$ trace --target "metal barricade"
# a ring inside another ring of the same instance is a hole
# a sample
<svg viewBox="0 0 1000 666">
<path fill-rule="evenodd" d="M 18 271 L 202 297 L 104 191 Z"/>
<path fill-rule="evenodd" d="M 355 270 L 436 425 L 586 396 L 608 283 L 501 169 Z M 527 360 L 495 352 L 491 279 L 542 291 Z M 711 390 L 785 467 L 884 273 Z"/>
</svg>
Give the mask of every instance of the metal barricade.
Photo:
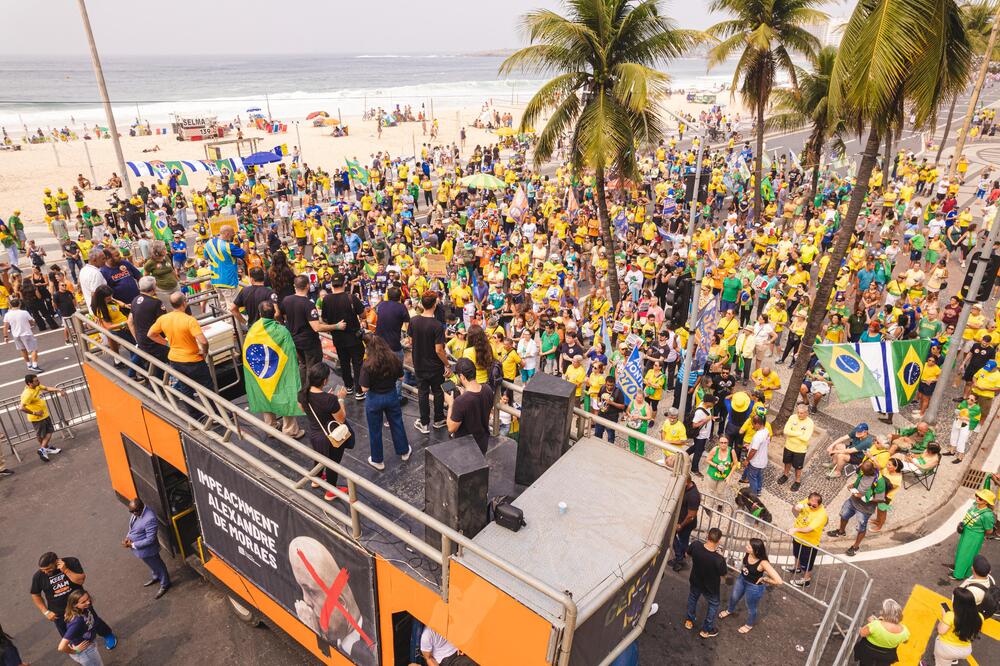
<svg viewBox="0 0 1000 666">
<path fill-rule="evenodd" d="M 64 439 L 74 438 L 73 427 L 92 420 L 95 416 L 86 380 L 83 376 L 59 384 L 53 387 L 62 390 L 66 394 L 48 393 L 42 396 L 47 405 L 54 430 Z M 33 423 L 27 419 L 27 415 L 20 409 L 20 396 L 16 396 L 0 402 L 0 430 L 14 456 L 19 461 L 23 460 L 16 445 L 34 440 L 36 436 Z"/>
<path fill-rule="evenodd" d="M 817 553 L 809 587 L 802 587 L 786 584 L 783 589 L 809 606 L 820 611 L 810 651 L 805 663 L 809 666 L 821 663 L 831 637 L 835 635 L 844 638 L 834 664 L 848 663 L 842 660 L 850 657 L 851 639 L 855 635 L 866 612 L 872 581 L 868 573 L 840 556 L 815 546 Z M 704 539 L 711 528 L 719 528 L 723 534 L 722 552 L 730 569 L 739 572 L 746 546 L 753 537 L 764 541 L 770 562 L 777 567 L 791 566 L 796 561 L 791 534 L 744 511 L 732 508 L 733 504 L 708 495 L 710 501 L 702 501 L 699 511 L 698 523 L 691 537 Z M 723 510 L 717 510 L 718 503 L 723 503 Z"/>
</svg>

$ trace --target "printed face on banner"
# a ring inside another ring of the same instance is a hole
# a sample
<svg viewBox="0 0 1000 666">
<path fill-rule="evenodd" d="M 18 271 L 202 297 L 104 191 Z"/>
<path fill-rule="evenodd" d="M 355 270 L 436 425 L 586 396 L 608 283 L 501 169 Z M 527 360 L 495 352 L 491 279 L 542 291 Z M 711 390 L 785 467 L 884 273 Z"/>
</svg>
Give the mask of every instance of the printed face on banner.
<svg viewBox="0 0 1000 666">
<path fill-rule="evenodd" d="M 314 517 L 288 497 L 262 484 L 200 443 L 184 434 L 183 442 L 204 542 L 210 551 L 245 576 L 316 634 L 319 649 L 330 654 L 335 650 L 360 666 L 373 666 L 378 663 L 379 648 L 375 610 L 375 585 L 372 559 L 370 554 Z"/>
</svg>

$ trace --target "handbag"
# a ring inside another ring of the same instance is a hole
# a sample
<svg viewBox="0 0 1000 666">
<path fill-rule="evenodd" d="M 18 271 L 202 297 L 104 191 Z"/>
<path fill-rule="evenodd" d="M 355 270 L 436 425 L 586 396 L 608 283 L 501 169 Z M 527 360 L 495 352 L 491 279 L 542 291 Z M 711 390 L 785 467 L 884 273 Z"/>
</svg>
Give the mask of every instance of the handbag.
<svg viewBox="0 0 1000 666">
<path fill-rule="evenodd" d="M 308 405 L 313 416 L 328 439 L 333 448 L 341 448 L 348 440 L 352 440 L 351 446 L 346 448 L 353 448 L 353 432 L 346 423 L 338 423 L 332 420 L 328 426 L 324 426 L 315 411 L 310 402 L 307 400 Z"/>
</svg>

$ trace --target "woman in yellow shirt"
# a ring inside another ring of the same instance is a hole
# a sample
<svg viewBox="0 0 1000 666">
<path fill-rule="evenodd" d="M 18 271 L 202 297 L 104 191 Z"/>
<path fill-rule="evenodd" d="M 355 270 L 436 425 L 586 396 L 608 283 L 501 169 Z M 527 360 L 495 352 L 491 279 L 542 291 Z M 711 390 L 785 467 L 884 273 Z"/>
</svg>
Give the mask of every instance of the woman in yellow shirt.
<svg viewBox="0 0 1000 666">
<path fill-rule="evenodd" d="M 958 660 L 962 660 L 972 655 L 972 641 L 980 635 L 984 617 L 978 612 L 975 598 L 971 590 L 960 587 L 954 590 L 952 600 L 952 610 L 943 607 L 941 618 L 936 625 L 937 635 L 934 650 L 935 664 L 951 664 Z"/>
<path fill-rule="evenodd" d="M 120 305 L 113 297 L 112 289 L 106 285 L 101 285 L 94 292 L 91 299 L 91 311 L 96 322 L 110 334 L 107 341 L 113 352 L 117 353 L 119 346 L 114 337 L 135 345 L 135 340 L 127 326 L 127 317 L 121 312 Z M 134 370 L 129 369 L 129 377 L 134 376 Z M 117 365 L 121 361 L 115 361 Z"/>
<path fill-rule="evenodd" d="M 644 377 L 645 389 L 645 396 L 651 407 L 654 418 L 657 410 L 659 401 L 661 400 L 666 378 L 662 370 L 662 366 L 661 362 L 657 360 L 653 364 L 652 368 L 646 372 Z"/>
<path fill-rule="evenodd" d="M 592 412 L 592 406 L 599 401 L 599 396 L 603 389 L 607 375 L 604 371 L 604 364 L 599 361 L 594 361 L 587 376 L 585 385 L 586 389 L 583 398 L 585 411 Z"/>
<path fill-rule="evenodd" d="M 490 370 L 495 362 L 495 354 L 486 333 L 480 325 L 474 325 L 469 328 L 467 337 L 468 343 L 463 352 L 463 357 L 472 361 L 476 367 L 477 372 L 476 381 L 480 384 L 487 384 Z"/>
</svg>

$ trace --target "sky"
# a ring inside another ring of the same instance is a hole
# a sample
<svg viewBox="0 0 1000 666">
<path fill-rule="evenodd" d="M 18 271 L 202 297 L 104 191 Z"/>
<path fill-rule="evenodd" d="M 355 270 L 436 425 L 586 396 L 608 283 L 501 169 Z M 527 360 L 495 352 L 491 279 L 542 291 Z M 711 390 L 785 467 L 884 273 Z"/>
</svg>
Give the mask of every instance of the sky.
<svg viewBox="0 0 1000 666">
<path fill-rule="evenodd" d="M 88 0 L 88 10 L 100 53 L 113 56 L 136 55 L 169 57 L 173 54 L 284 54 L 339 53 L 376 54 L 405 53 L 464 53 L 517 47 L 526 43 L 518 27 L 520 15 L 540 7 L 558 9 L 559 0 L 505 0 L 497 4 L 476 0 L 373 0 L 323 2 L 319 0 L 169 0 Z M 87 55 L 87 45 L 76 0 L 34 0 L 5 3 L 4 22 L 8 27 L 0 44 L 0 56 Z M 721 19 L 708 11 L 709 0 L 668 0 L 664 6 L 680 27 L 702 29 Z M 845 14 L 844 2 L 831 6 L 830 14 Z"/>
</svg>

